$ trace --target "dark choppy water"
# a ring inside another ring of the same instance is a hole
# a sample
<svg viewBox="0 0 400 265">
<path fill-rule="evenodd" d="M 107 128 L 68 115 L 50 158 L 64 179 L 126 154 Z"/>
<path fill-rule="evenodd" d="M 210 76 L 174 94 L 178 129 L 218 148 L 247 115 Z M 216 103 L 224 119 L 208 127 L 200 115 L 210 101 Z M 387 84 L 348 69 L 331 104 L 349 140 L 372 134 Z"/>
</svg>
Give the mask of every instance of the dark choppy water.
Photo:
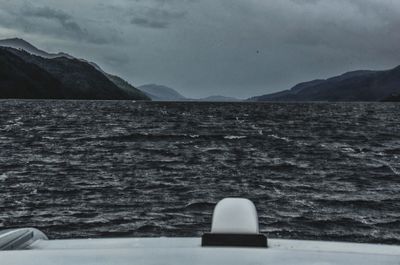
<svg viewBox="0 0 400 265">
<path fill-rule="evenodd" d="M 252 199 L 258 208 L 262 230 L 272 237 L 356 241 L 365 242 L 400 243 L 400 104 L 339 104 L 163 103 L 44 101 L 0 101 L 0 228 L 34 226 L 44 231 L 52 238 L 121 236 L 198 236 L 209 229 L 213 204 L 224 197 L 243 196 Z"/>
</svg>

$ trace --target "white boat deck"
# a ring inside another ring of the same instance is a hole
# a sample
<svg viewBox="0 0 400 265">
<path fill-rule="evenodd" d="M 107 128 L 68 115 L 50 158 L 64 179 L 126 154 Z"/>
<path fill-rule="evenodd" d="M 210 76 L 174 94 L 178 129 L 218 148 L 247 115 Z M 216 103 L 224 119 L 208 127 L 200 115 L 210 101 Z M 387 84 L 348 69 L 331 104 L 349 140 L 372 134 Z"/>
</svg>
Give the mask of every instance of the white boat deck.
<svg viewBox="0 0 400 265">
<path fill-rule="evenodd" d="M 82 264 L 88 265 L 93 264 L 139 264 L 143 265 L 158 264 L 166 265 L 171 264 L 178 265 L 201 264 L 205 265 L 214 264 L 244 265 L 265 264 L 271 264 L 278 265 L 283 264 L 310 265 L 314 264 L 327 265 L 340 264 L 381 265 L 400 265 L 400 246 L 395 246 L 330 242 L 269 239 L 269 248 L 201 247 L 201 238 L 131 238 L 129 239 L 94 239 L 72 240 L 39 240 L 33 243 L 28 250 L 7 251 L 0 252 L 0 265 L 10 265 L 29 264 L 34 265 L 61 264 L 59 265 Z"/>
<path fill-rule="evenodd" d="M 30 228 L 0 231 L 0 260 L 0 265 L 95 265 L 123 265 L 128 264 L 153 265 L 271 265 L 400 265 L 400 246 L 311 241 L 268 239 L 268 248 L 266 248 L 266 238 L 262 236 L 262 244 L 257 244 L 250 248 L 242 247 L 209 247 L 213 245 L 238 245 L 243 246 L 248 237 L 259 239 L 257 212 L 253 204 L 249 200 L 241 199 L 225 199 L 218 203 L 214 212 L 211 239 L 209 234 L 207 243 L 200 238 L 144 238 L 98 239 L 50 240 L 39 230 Z M 244 241 L 242 232 L 247 234 Z M 203 248 L 201 243 L 208 246 Z M 240 234 L 235 234 L 238 230 Z"/>
</svg>

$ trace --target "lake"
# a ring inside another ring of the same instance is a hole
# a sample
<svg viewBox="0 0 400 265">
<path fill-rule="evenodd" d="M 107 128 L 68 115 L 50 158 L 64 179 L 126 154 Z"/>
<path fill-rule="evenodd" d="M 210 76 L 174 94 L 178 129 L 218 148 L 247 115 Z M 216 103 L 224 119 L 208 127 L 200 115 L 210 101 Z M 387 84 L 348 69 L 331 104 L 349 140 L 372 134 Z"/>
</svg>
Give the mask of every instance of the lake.
<svg viewBox="0 0 400 265">
<path fill-rule="evenodd" d="M 259 212 L 260 229 L 270 237 L 330 240 L 400 244 L 400 104 L 384 103 L 221 103 L 101 101 L 38 101 L 0 100 L 0 228 L 27 227 L 38 227 L 52 238 L 136 236 L 199 236 L 210 229 L 212 212 L 215 203 L 225 197 L 245 197 L 254 201 Z"/>
</svg>

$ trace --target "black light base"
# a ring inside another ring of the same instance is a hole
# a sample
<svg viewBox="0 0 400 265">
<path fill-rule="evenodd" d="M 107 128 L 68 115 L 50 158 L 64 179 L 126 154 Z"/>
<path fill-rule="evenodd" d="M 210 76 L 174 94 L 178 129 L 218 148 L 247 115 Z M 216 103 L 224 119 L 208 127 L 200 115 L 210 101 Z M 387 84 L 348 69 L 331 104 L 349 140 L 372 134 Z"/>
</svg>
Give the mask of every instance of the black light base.
<svg viewBox="0 0 400 265">
<path fill-rule="evenodd" d="M 268 248 L 267 240 L 267 236 L 260 234 L 227 234 L 209 233 L 205 233 L 202 237 L 202 246 L 205 247 L 251 247 Z"/>
</svg>

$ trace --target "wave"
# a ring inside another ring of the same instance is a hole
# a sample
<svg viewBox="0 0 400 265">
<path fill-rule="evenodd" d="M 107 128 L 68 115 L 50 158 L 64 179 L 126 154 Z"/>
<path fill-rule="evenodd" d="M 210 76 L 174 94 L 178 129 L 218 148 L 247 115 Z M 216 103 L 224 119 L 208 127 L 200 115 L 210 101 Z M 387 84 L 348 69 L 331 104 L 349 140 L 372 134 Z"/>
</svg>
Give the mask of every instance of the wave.
<svg viewBox="0 0 400 265">
<path fill-rule="evenodd" d="M 232 140 L 238 140 L 247 138 L 247 136 L 241 136 L 230 135 L 222 137 L 225 139 Z"/>
<path fill-rule="evenodd" d="M 186 210 L 203 211 L 212 210 L 215 205 L 215 203 L 205 202 L 192 202 L 188 204 L 183 208 Z"/>
<path fill-rule="evenodd" d="M 0 175 L 0 181 L 4 181 L 8 179 L 8 175 L 4 173 Z"/>
</svg>

